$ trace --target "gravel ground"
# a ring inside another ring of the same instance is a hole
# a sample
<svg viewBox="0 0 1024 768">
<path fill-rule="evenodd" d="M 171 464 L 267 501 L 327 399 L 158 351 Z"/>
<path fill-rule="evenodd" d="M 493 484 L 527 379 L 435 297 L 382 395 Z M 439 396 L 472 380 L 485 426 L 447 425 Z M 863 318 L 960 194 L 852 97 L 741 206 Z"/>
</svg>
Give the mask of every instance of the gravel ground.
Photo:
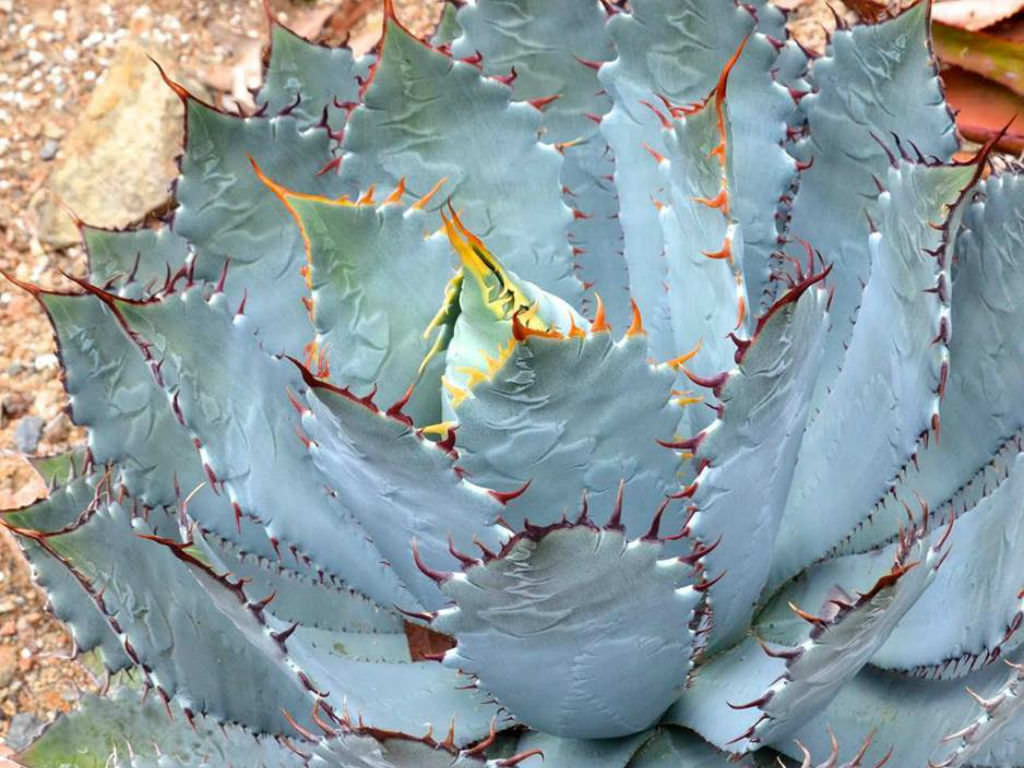
<svg viewBox="0 0 1024 768">
<path fill-rule="evenodd" d="M 183 3 L 178 0 L 111 0 L 97 3 L 84 0 L 0 0 L 0 269 L 45 287 L 69 287 L 57 270 L 84 273 L 84 253 L 77 245 L 54 250 L 42 240 L 39 203 L 50 175 L 92 93 L 109 70 L 117 45 L 126 38 L 134 38 L 173 64 L 175 71 L 225 91 L 233 88 L 233 64 L 256 62 L 267 28 L 259 0 L 193 0 Z M 34 298 L 0 280 L 0 510 L 22 506 L 46 493 L 20 456 L 20 448 L 43 453 L 59 452 L 84 439 L 84 433 L 69 422 L 50 326 Z M 45 610 L 45 598 L 31 583 L 26 564 L 7 533 L 0 533 L 0 765 L 7 750 L 1 743 L 8 736 L 11 748 L 20 746 L 36 725 L 73 706 L 81 690 L 95 689 L 98 683 L 82 663 L 68 659 L 72 643 L 63 629 Z M 350 34 L 353 47 L 365 49 L 375 42 L 381 19 L 381 3 L 369 0 L 271 0 L 272 10 L 283 23 L 320 29 L 319 38 L 336 44 Z M 791 19 L 794 30 L 808 46 L 820 48 L 835 19 L 822 0 L 801 4 Z M 398 0 L 398 15 L 419 33 L 431 29 L 440 0 Z"/>
</svg>

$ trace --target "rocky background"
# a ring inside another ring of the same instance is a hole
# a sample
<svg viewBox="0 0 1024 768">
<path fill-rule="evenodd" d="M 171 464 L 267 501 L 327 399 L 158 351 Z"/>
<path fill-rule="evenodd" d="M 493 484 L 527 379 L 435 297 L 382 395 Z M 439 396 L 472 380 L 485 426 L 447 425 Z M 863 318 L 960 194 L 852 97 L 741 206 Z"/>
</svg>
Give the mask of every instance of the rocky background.
<svg viewBox="0 0 1024 768">
<path fill-rule="evenodd" d="M 230 110 L 250 108 L 248 88 L 259 85 L 267 19 L 261 0 L 0 0 L 0 269 L 44 287 L 70 287 L 58 271 L 84 275 L 85 263 L 74 217 L 108 228 L 153 223 L 170 208 L 169 190 L 182 140 L 182 104 L 160 77 L 149 56 L 162 64 L 170 76 L 203 98 Z M 85 437 L 68 419 L 55 347 L 48 322 L 35 299 L 0 278 L 0 510 L 23 506 L 46 492 L 20 454 L 61 452 Z M 73 705 L 82 690 L 95 690 L 101 683 L 83 660 L 71 659 L 72 640 L 45 609 L 45 597 L 32 585 L 26 564 L 6 531 L 0 530 L 0 760 L 27 743 L 42 724 Z M 376 43 L 382 23 L 381 0 L 268 0 L 270 13 L 302 35 L 335 45 L 346 39 L 359 53 Z M 777 0 L 792 10 L 790 28 L 807 47 L 821 49 L 837 18 L 855 21 L 854 5 L 884 7 L 886 0 L 830 0 L 835 15 L 824 0 Z M 421 34 L 431 30 L 442 0 L 397 0 L 399 17 Z"/>
</svg>

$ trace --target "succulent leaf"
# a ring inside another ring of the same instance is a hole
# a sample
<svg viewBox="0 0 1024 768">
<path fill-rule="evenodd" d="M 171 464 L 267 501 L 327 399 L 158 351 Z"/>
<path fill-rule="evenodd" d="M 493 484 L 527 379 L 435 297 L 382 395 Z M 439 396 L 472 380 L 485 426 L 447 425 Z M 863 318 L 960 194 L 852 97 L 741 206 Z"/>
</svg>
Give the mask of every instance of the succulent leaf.
<svg viewBox="0 0 1024 768">
<path fill-rule="evenodd" d="M 301 768 L 306 764 L 298 755 L 273 738 L 254 735 L 242 727 L 199 715 L 188 716 L 175 704 L 169 712 L 155 696 L 144 697 L 129 688 L 119 688 L 108 697 L 85 695 L 77 711 L 50 724 L 40 738 L 18 756 L 19 763 L 27 768 L 140 768 L 152 765 L 161 768 L 197 768 L 205 766 L 245 765 L 254 768 Z"/>
<path fill-rule="evenodd" d="M 812 242 L 834 266 L 834 293 L 829 334 L 813 405 L 818 409 L 840 373 L 855 365 L 845 355 L 862 302 L 862 286 L 875 270 L 865 210 L 875 217 L 876 176 L 888 187 L 890 155 L 916 149 L 925 157 L 947 162 L 958 147 L 953 118 L 945 102 L 929 44 L 930 3 L 920 1 L 889 22 L 837 30 L 826 55 L 812 63 L 812 77 L 816 91 L 801 98 L 801 106 L 808 120 L 808 136 L 793 149 L 799 161 L 812 164 L 803 172 L 793 201 L 789 229 L 793 236 Z M 791 256 L 801 257 L 799 242 L 787 249 Z"/>
<path fill-rule="evenodd" d="M 267 352 L 301 355 L 309 321 L 302 299 L 308 293 L 301 271 L 306 262 L 301 234 L 287 213 L 252 168 L 251 156 L 267 176 L 291 189 L 310 194 L 337 195 L 337 179 L 331 174 L 318 174 L 330 159 L 328 131 L 320 128 L 303 131 L 299 119 L 289 115 L 243 118 L 227 115 L 190 97 L 186 99 L 186 145 L 176 186 L 177 207 L 173 222 L 173 232 L 187 239 L 196 250 L 194 267 L 184 274 L 186 285 L 197 279 L 217 283 L 226 269 L 232 276 L 225 289 L 233 307 L 245 302 L 249 315 L 254 318 Z"/>
<path fill-rule="evenodd" d="M 578 738 L 604 738 L 629 735 L 650 726 L 681 691 L 686 678 L 693 635 L 688 626 L 701 596 L 689 583 L 689 567 L 677 558 L 663 558 L 662 544 L 655 536 L 629 541 L 615 522 L 599 530 L 590 524 L 558 524 L 546 529 L 528 528 L 505 545 L 499 555 L 468 565 L 464 572 L 440 576 L 439 587 L 458 607 L 441 611 L 433 621 L 434 628 L 457 637 L 457 647 L 445 654 L 444 664 L 468 672 L 528 725 L 557 735 Z M 532 677 L 526 671 L 540 666 L 545 674 Z"/>
<path fill-rule="evenodd" d="M 694 461 L 700 470 L 694 482 L 683 491 L 696 513 L 689 527 L 699 546 L 712 548 L 699 559 L 701 571 L 717 581 L 710 588 L 710 632 L 707 640 L 710 651 L 721 650 L 739 640 L 748 626 L 756 603 L 769 575 L 769 564 L 757 554 L 775 548 L 794 464 L 808 413 L 808 400 L 818 368 L 826 299 L 818 281 L 823 275 L 809 275 L 800 285 L 781 297 L 775 309 L 763 317 L 750 345 L 738 348 L 739 362 L 721 385 L 719 418 L 694 438 Z"/>
<path fill-rule="evenodd" d="M 887 495 L 860 528 L 852 532 L 840 551 L 864 551 L 892 538 L 904 512 L 896 498 L 914 503 L 915 494 L 927 503 L 941 525 L 949 502 L 955 499 L 956 515 L 963 515 L 993 486 L 986 477 L 988 463 L 1018 436 L 1024 421 L 1024 406 L 1016 383 L 1024 379 L 1024 343 L 1016 330 L 1024 320 L 1024 308 L 1017 298 L 1024 290 L 1021 250 L 1014 245 L 1024 234 L 1024 224 L 1016 213 L 1024 202 L 1024 186 L 1016 175 L 1003 173 L 979 184 L 975 200 L 965 212 L 963 233 L 957 238 L 952 286 L 951 317 L 954 329 L 950 343 L 950 371 L 941 406 L 942 440 L 932 442 L 907 469 L 894 488 L 895 498 Z M 940 290 L 950 291 L 947 283 Z"/>
<path fill-rule="evenodd" d="M 347 116 L 346 104 L 354 104 L 359 99 L 359 79 L 367 77 L 372 61 L 371 55 L 356 59 L 348 47 L 332 48 L 308 42 L 280 24 L 272 23 L 270 57 L 262 86 L 256 96 L 256 101 L 262 105 L 263 113 L 270 116 L 284 114 L 292 115 L 303 128 L 318 126 L 323 120 L 333 132 L 343 129 Z"/>
<path fill-rule="evenodd" d="M 261 703 L 271 695 L 286 708 L 305 714 L 312 705 L 308 693 L 293 672 L 276 662 L 282 653 L 253 617 L 250 627 L 242 620 L 249 614 L 242 604 L 235 605 L 211 597 L 168 549 L 139 538 L 155 530 L 116 501 L 103 499 L 68 532 L 37 538 L 39 545 L 68 568 L 121 641 L 125 653 L 145 672 L 147 680 L 164 699 L 174 698 L 191 711 L 241 723 L 259 732 L 284 732 L 285 722 Z M 165 523 L 173 521 L 163 510 L 150 510 L 150 519 Z"/>
<path fill-rule="evenodd" d="M 196 541 L 208 559 L 222 570 L 246 581 L 247 592 L 252 595 L 271 597 L 265 609 L 281 621 L 318 629 L 327 629 L 339 632 L 370 634 L 375 633 L 397 635 L 403 632 L 402 618 L 395 610 L 378 605 L 364 596 L 346 587 L 296 569 L 287 567 L 282 561 L 258 557 L 239 548 L 234 543 L 207 532 Z"/>
<path fill-rule="evenodd" d="M 302 429 L 311 441 L 309 450 L 312 461 L 342 505 L 355 517 L 389 564 L 391 570 L 424 608 L 435 609 L 443 602 L 434 582 L 417 569 L 410 548 L 416 545 L 425 559 L 437 566 L 455 567 L 459 562 L 450 551 L 450 543 L 467 550 L 479 539 L 485 546 L 497 548 L 508 535 L 494 523 L 502 511 L 499 502 L 484 489 L 469 482 L 458 474 L 446 449 L 419 436 L 403 421 L 375 412 L 353 398 L 322 386 L 313 385 L 313 393 L 307 395 L 308 409 L 301 415 Z M 418 607 L 395 599 L 399 607 Z"/>
<path fill-rule="evenodd" d="M 158 384 L 165 390 L 202 459 L 212 491 L 227 493 L 222 512 L 228 520 L 233 507 L 235 531 L 254 525 L 264 529 L 272 548 L 268 558 L 290 553 L 290 560 L 315 572 L 322 570 L 385 606 L 401 600 L 417 605 L 388 566 L 349 508 L 325 487 L 329 482 L 314 463 L 304 442 L 302 418 L 288 396 L 301 397 L 308 387 L 299 370 L 290 360 L 274 358 L 264 352 L 246 314 L 233 314 L 222 291 L 205 298 L 200 285 L 157 301 L 140 304 L 113 300 L 120 319 L 146 351 L 152 369 L 161 361 Z M 306 510 L 301 516 L 287 514 L 294 507 Z M 219 532 L 227 538 L 234 538 L 229 527 Z"/>
<path fill-rule="evenodd" d="M 54 615 L 68 626 L 76 652 L 97 651 L 105 669 L 114 672 L 130 667 L 133 663 L 125 653 L 118 638 L 81 584 L 45 546 L 30 536 L 18 536 L 18 542 L 32 567 L 34 581 L 47 592 L 49 605 Z M 5 512 L 1 522 L 5 525 L 33 531 L 57 531 L 72 525 L 93 505 L 98 504 L 96 484 L 101 480 L 94 474 L 88 477 L 78 477 L 51 493 L 49 498 L 22 509 Z"/>
<path fill-rule="evenodd" d="M 872 557 L 853 573 L 870 580 L 840 583 L 829 579 L 832 574 L 811 574 L 812 594 L 816 598 L 829 585 L 822 602 L 797 607 L 784 591 L 778 602 L 786 602 L 804 625 L 790 630 L 783 648 L 763 646 L 762 658 L 757 655 L 759 639 L 748 638 L 699 667 L 694 683 L 668 714 L 667 721 L 687 725 L 723 749 L 743 751 L 783 741 L 831 700 L 860 671 L 883 644 L 897 624 L 934 579 L 949 550 L 949 541 L 942 531 L 929 533 L 923 526 L 911 531 L 883 557 Z M 737 696 L 741 691 L 757 690 L 749 699 L 723 701 L 722 690 Z"/>
<path fill-rule="evenodd" d="M 501 492 L 514 492 L 530 483 L 525 493 L 505 508 L 502 518 L 517 531 L 527 518 L 535 525 L 548 525 L 573 512 L 584 491 L 599 523 L 610 515 L 621 480 L 629 502 L 621 517 L 628 538 L 639 538 L 650 528 L 651 515 L 666 496 L 678 490 L 679 457 L 656 441 L 671 442 L 681 413 L 672 391 L 676 371 L 666 365 L 652 366 L 646 360 L 646 341 L 642 334 L 626 335 L 617 342 L 607 330 L 559 339 L 531 336 L 516 344 L 499 370 L 489 379 L 478 383 L 457 409 L 456 448 L 461 466 L 468 470 L 474 481 Z M 684 527 L 680 510 L 668 509 L 661 530 L 674 535 Z M 681 555 L 689 546 L 682 542 L 667 542 L 666 551 Z"/>
<path fill-rule="evenodd" d="M 642 753 L 642 748 L 652 737 L 652 732 L 646 731 L 620 738 L 582 739 L 573 739 L 563 738 L 535 731 L 524 733 L 517 743 L 517 751 L 540 750 L 543 755 L 544 763 L 550 765 L 600 765 L 609 768 L 628 768 Z"/>
<path fill-rule="evenodd" d="M 691 0 L 681 4 L 658 0 L 648 0 L 631 4 L 631 13 L 616 14 L 608 23 L 608 31 L 617 49 L 617 59 L 603 66 L 598 76 L 613 100 L 613 108 L 602 120 L 601 131 L 613 151 L 616 165 L 614 177 L 620 203 L 620 215 L 631 294 L 641 309 L 648 330 L 651 355 L 660 360 L 672 358 L 685 348 L 674 337 L 671 324 L 672 313 L 663 287 L 669 269 L 658 211 L 652 201 L 662 197 L 663 176 L 646 147 L 665 156 L 664 127 L 657 113 L 662 107 L 661 96 L 674 105 L 684 105 L 704 100 L 716 84 L 725 65 L 753 26 L 753 16 L 734 4 Z M 714 251 L 721 247 L 721 239 L 713 247 Z"/>
<path fill-rule="evenodd" d="M 401 401 L 429 367 L 429 357 L 446 339 L 447 326 L 434 324 L 440 296 L 444 296 L 453 270 L 448 240 L 436 228 L 436 217 L 416 207 L 406 207 L 396 201 L 377 206 L 352 204 L 279 191 L 302 228 L 309 249 L 312 319 L 316 335 L 308 359 L 311 368 L 326 368 L 329 380 L 364 395 L 376 387 L 378 401 L 389 404 Z M 425 426 L 441 420 L 439 373 L 435 364 L 428 369 L 433 375 L 414 388 L 402 410 L 417 424 Z"/>
<path fill-rule="evenodd" d="M 564 300 L 507 270 L 478 237 L 464 227 L 457 214 L 451 221 L 444 219 L 449 239 L 463 266 L 460 273 L 459 310 L 446 352 L 443 385 L 443 413 L 447 420 L 454 418 L 454 409 L 469 396 L 478 382 L 489 379 L 498 370 L 515 348 L 518 338 L 532 335 L 563 336 L 586 331 L 592 326 Z"/>
<path fill-rule="evenodd" d="M 556 147 L 565 157 L 561 172 L 562 196 L 566 205 L 575 211 L 569 235 L 576 269 L 587 290 L 582 307 L 589 316 L 594 310 L 592 290 L 603 299 L 609 322 L 614 327 L 628 327 L 630 315 L 628 280 L 622 250 L 617 193 L 609 177 L 615 170 L 615 162 L 598 127 L 599 118 L 612 106 L 596 75 L 601 64 L 615 56 L 605 27 L 609 12 L 597 2 L 578 0 L 551 5 L 534 0 L 516 3 L 477 3 L 464 5 L 456 18 L 462 33 L 451 45 L 454 57 L 469 57 L 481 52 L 483 71 L 494 77 L 508 78 L 514 100 L 542 103 L 541 140 Z"/>
<path fill-rule="evenodd" d="M 90 280 L 99 285 L 111 284 L 120 295 L 130 298 L 141 298 L 162 287 L 169 271 L 177 270 L 185 261 L 188 255 L 188 242 L 165 226 L 159 229 L 111 230 L 81 225 L 80 230 L 88 253 Z"/>
<path fill-rule="evenodd" d="M 965 685 L 984 698 L 997 698 L 1002 691 L 1015 686 L 1017 672 L 1001 663 L 991 665 L 970 675 L 966 680 L 935 680 L 909 679 L 903 675 L 868 667 L 841 689 L 830 705 L 797 732 L 794 737 L 816 754 L 827 754 L 829 749 L 829 727 L 838 733 L 864 733 L 874 730 L 873 742 L 865 756 L 865 764 L 871 765 L 892 750 L 889 765 L 927 766 L 930 762 L 950 768 L 970 766 L 1006 766 L 1019 764 L 1019 739 L 1020 717 L 999 732 L 985 727 L 971 728 L 974 722 L 987 721 L 988 715 L 982 706 L 965 691 Z M 949 736 L 966 728 L 978 736 L 973 748 L 966 748 L 959 737 L 944 741 Z M 795 758 L 801 754 L 791 743 L 783 741 L 776 747 Z M 1004 717 L 992 718 L 992 724 L 1005 725 Z M 1020 661 L 1018 652 L 1009 657 L 1016 662 Z M 929 717 L 921 717 L 921 712 L 928 712 Z"/>
<path fill-rule="evenodd" d="M 844 366 L 818 411 L 811 414 L 796 466 L 773 565 L 773 584 L 780 583 L 825 554 L 872 509 L 911 458 L 925 435 L 940 439 L 939 396 L 943 366 L 949 366 L 950 311 L 947 298 L 928 291 L 944 280 L 948 284 L 953 239 L 960 223 L 966 195 L 980 172 L 981 164 L 930 166 L 901 161 L 888 168 L 876 205 L 877 229 L 867 240 L 871 251 L 871 274 L 864 289 L 857 323 L 846 352 Z M 821 525 L 821 502 L 829 498 L 828 525 Z"/>
<path fill-rule="evenodd" d="M 510 102 L 508 87 L 482 75 L 473 64 L 455 60 L 415 38 L 392 19 L 388 19 L 380 56 L 360 106 L 352 112 L 346 130 L 341 175 L 351 195 L 371 184 L 393 189 L 403 177 L 412 197 L 424 197 L 440 179 L 447 179 L 442 192 L 451 198 L 471 228 L 487 236 L 492 248 L 501 255 L 510 269 L 574 304 L 580 301 L 582 284 L 573 276 L 567 233 L 571 212 L 561 203 L 559 175 L 562 159 L 556 150 L 539 142 L 536 135 L 542 115 L 531 104 Z"/>
</svg>

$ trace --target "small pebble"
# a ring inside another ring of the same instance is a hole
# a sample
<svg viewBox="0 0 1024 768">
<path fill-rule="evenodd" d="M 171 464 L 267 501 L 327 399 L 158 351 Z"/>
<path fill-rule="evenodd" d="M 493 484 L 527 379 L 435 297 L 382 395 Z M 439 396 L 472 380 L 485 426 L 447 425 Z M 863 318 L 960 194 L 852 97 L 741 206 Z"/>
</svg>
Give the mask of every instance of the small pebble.
<svg viewBox="0 0 1024 768">
<path fill-rule="evenodd" d="M 8 746 L 17 751 L 22 750 L 33 742 L 43 727 L 43 722 L 30 713 L 22 712 L 14 715 L 11 719 L 8 733 L 6 737 L 6 742 Z"/>
<path fill-rule="evenodd" d="M 12 619 L 0 624 L 0 637 L 9 637 L 14 636 L 17 632 L 16 621 Z"/>
<path fill-rule="evenodd" d="M 41 150 L 39 156 L 41 160 L 48 161 L 53 160 L 56 156 L 60 146 L 58 141 L 53 139 L 48 139 Z"/>
<path fill-rule="evenodd" d="M 38 371 L 42 371 L 52 369 L 59 367 L 59 359 L 54 353 L 47 353 L 36 357 L 32 366 Z"/>
<path fill-rule="evenodd" d="M 19 421 L 15 429 L 15 437 L 14 435 L 15 446 L 18 451 L 25 454 L 30 454 L 35 451 L 41 438 L 43 429 L 45 422 L 40 418 L 36 416 L 26 416 Z"/>
<path fill-rule="evenodd" d="M 57 443 L 63 441 L 69 434 L 71 427 L 71 423 L 66 413 L 61 412 L 47 423 L 43 431 L 43 435 L 50 443 Z"/>
</svg>

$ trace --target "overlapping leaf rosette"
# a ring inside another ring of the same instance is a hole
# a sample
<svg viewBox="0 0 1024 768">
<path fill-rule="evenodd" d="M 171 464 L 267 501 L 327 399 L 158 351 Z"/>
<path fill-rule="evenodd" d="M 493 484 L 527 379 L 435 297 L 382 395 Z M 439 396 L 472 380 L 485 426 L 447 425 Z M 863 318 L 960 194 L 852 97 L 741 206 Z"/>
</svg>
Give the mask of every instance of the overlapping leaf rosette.
<svg viewBox="0 0 1024 768">
<path fill-rule="evenodd" d="M 143 691 L 126 686 L 52 725 L 20 758 L 27 764 L 341 766 L 710 766 L 775 764 L 777 753 L 809 765 L 984 766 L 1024 765 L 1021 626 L 1024 379 L 1024 185 L 1013 170 L 987 176 L 987 154 L 953 161 L 959 143 L 929 48 L 927 2 L 881 24 L 839 30 L 818 59 L 787 38 L 782 12 L 762 1 L 632 0 L 628 9 L 598 1 L 482 0 L 448 7 L 432 41 L 418 40 L 388 12 L 380 47 L 367 57 L 308 44 L 277 25 L 257 115 L 226 115 L 178 89 L 187 107 L 187 137 L 172 220 L 159 230 L 106 231 L 82 225 L 91 270 L 72 293 L 32 290 L 53 319 L 74 420 L 89 429 L 86 450 L 38 462 L 54 485 L 49 499 L 5 515 L 81 651 L 94 651 L 110 673 L 133 669 Z"/>
</svg>

